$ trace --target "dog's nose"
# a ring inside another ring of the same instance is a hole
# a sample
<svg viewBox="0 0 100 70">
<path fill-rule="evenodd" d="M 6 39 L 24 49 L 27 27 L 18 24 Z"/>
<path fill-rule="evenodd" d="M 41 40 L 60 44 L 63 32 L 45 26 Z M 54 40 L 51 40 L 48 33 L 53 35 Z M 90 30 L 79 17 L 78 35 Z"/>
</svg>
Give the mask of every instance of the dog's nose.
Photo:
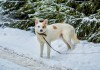
<svg viewBox="0 0 100 70">
<path fill-rule="evenodd" d="M 40 31 L 41 32 L 43 32 L 42 28 Z"/>
</svg>

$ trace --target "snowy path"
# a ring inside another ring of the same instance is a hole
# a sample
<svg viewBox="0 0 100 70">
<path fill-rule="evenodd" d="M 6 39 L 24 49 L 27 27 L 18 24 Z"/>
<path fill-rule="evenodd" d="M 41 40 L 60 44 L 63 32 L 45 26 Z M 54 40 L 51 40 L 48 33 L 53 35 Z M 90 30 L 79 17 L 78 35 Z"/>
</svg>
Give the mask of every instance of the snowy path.
<svg viewBox="0 0 100 70">
<path fill-rule="evenodd" d="M 28 69 L 35 70 L 57 70 L 57 68 L 50 67 L 46 65 L 41 62 L 39 62 L 35 60 L 34 60 L 31 58 L 27 57 L 23 55 L 20 55 L 11 50 L 10 50 L 6 48 L 4 48 L 0 46 L 0 58 L 5 59 L 19 65 L 23 67 L 30 68 Z"/>
</svg>

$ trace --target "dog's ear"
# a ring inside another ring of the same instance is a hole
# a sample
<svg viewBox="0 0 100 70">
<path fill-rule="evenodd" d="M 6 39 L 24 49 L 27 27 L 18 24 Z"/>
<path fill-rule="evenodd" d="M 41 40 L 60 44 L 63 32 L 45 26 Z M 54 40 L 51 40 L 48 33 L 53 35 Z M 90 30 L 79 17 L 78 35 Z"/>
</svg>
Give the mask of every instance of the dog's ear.
<svg viewBox="0 0 100 70">
<path fill-rule="evenodd" d="M 39 19 L 36 19 L 35 21 L 35 25 L 39 23 Z"/>
<path fill-rule="evenodd" d="M 48 24 L 48 19 L 45 19 L 43 22 L 44 25 Z"/>
</svg>

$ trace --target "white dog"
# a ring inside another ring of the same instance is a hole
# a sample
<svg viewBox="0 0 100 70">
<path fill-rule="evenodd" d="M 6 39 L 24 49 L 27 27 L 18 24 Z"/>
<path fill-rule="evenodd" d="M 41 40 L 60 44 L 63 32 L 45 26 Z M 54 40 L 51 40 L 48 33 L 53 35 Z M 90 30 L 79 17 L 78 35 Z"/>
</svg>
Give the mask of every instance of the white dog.
<svg viewBox="0 0 100 70">
<path fill-rule="evenodd" d="M 46 18 L 43 22 L 39 22 L 39 21 L 37 18 L 35 21 L 35 32 L 40 43 L 40 57 L 43 57 L 43 51 L 44 43 L 46 43 L 46 41 L 42 38 L 44 37 L 47 41 L 48 42 L 49 42 L 50 45 L 51 41 L 53 41 L 59 38 L 63 38 L 62 39 L 67 45 L 69 49 L 73 49 L 74 47 L 71 42 L 72 39 L 74 42 L 75 43 L 79 43 L 79 41 L 77 37 L 77 33 L 76 35 L 74 27 L 68 24 L 64 23 L 58 23 L 50 25 L 47 25 L 48 21 Z M 47 57 L 50 58 L 50 46 L 47 44 Z"/>
</svg>

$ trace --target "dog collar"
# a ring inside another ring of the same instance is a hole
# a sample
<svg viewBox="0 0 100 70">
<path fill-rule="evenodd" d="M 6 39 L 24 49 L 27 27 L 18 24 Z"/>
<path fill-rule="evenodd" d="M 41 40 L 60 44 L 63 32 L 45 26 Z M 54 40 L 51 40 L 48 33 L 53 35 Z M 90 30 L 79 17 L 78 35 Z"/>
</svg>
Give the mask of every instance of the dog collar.
<svg viewBox="0 0 100 70">
<path fill-rule="evenodd" d="M 45 33 L 46 32 L 42 33 L 39 33 L 37 34 L 47 36 Z"/>
</svg>

